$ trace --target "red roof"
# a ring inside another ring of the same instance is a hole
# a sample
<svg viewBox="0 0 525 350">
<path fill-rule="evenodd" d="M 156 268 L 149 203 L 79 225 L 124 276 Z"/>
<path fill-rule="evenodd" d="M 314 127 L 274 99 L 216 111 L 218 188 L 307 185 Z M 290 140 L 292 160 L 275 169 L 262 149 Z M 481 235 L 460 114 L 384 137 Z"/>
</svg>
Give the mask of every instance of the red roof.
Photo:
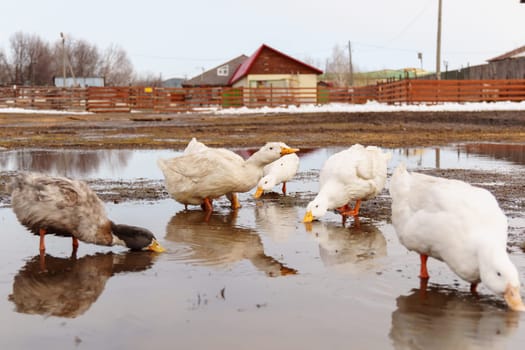
<svg viewBox="0 0 525 350">
<path fill-rule="evenodd" d="M 233 84 L 247 75 L 248 75 L 250 70 L 257 59 L 264 49 L 268 49 L 286 58 L 306 67 L 312 70 L 317 74 L 322 74 L 323 72 L 316 68 L 298 60 L 275 49 L 272 48 L 265 44 L 262 44 L 255 52 L 255 53 L 242 63 L 235 72 L 230 79 L 229 86 Z"/>
</svg>

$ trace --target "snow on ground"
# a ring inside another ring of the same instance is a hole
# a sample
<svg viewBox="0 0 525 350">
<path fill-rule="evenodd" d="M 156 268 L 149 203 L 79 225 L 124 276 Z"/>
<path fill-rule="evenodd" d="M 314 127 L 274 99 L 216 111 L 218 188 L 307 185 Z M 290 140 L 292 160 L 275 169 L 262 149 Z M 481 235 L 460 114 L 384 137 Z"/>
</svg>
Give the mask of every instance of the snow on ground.
<svg viewBox="0 0 525 350">
<path fill-rule="evenodd" d="M 392 105 L 375 102 L 369 102 L 365 104 L 345 104 L 337 103 L 322 105 L 304 105 L 297 107 L 292 105 L 287 107 L 279 107 L 245 108 L 247 107 L 238 108 L 222 109 L 214 112 L 218 114 L 224 114 L 277 113 L 304 113 L 327 112 L 377 112 L 422 111 L 457 111 L 461 112 L 474 111 L 498 111 L 521 110 L 525 111 L 525 101 L 521 102 L 497 102 L 489 103 L 485 102 L 475 103 L 448 103 L 428 105 L 424 104 L 417 105 L 411 104 Z"/>
<path fill-rule="evenodd" d="M 520 102 L 495 102 L 461 103 L 423 104 L 408 104 L 392 105 L 375 102 L 369 102 L 365 104 L 348 104 L 336 103 L 321 105 L 310 105 L 275 107 L 247 108 L 248 107 L 219 109 L 215 108 L 202 109 L 198 112 L 221 114 L 244 114 L 289 113 L 341 112 L 387 112 L 412 111 L 416 112 L 421 111 L 449 111 L 454 112 L 489 111 L 525 111 L 525 101 Z M 49 110 L 41 110 L 14 108 L 0 108 L 0 113 L 22 113 L 45 114 L 92 114 L 92 112 L 76 112 Z"/>
<path fill-rule="evenodd" d="M 23 114 L 21 113 L 30 114 L 69 114 L 67 115 L 74 114 L 93 114 L 93 112 L 81 111 L 75 111 L 53 110 L 46 110 L 34 109 L 12 108 L 0 108 L 0 114 L 7 113 L 18 113 Z"/>
</svg>

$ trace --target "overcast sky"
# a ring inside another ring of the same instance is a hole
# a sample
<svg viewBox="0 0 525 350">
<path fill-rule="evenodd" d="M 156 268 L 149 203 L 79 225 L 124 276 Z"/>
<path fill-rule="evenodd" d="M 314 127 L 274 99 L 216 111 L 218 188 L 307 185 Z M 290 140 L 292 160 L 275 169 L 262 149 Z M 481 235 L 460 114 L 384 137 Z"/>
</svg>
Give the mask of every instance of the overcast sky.
<svg viewBox="0 0 525 350">
<path fill-rule="evenodd" d="M 85 1 L 63 0 L 27 0 L 23 1 L 3 1 L 1 6 L 0 35 L 0 48 L 9 56 L 9 37 L 18 31 L 39 36 L 49 42 L 57 41 L 61 32 L 97 45 L 101 50 L 114 43 L 124 48 L 138 73 L 162 74 L 163 78 L 194 76 L 241 54 L 250 55 L 263 43 L 301 60 L 310 59 L 322 70 L 335 45 L 347 48 L 351 40 L 353 64 L 363 71 L 391 68 L 422 67 L 417 52 L 423 53 L 423 69 L 435 71 L 438 0 L 300 0 L 264 0 L 260 1 L 240 0 L 150 0 L 146 1 L 126 0 L 95 0 Z M 525 45 L 525 4 L 520 4 L 520 0 L 443 0 L 441 61 L 447 61 L 449 70 L 481 63 L 488 59 L 521 46 Z"/>
</svg>

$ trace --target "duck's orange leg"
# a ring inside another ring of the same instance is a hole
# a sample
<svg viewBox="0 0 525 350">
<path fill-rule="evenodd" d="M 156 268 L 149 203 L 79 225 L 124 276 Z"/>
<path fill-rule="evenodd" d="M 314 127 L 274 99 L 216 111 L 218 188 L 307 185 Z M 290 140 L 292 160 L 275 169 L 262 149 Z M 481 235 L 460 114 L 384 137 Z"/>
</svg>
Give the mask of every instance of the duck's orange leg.
<svg viewBox="0 0 525 350">
<path fill-rule="evenodd" d="M 477 283 L 471 283 L 470 290 L 471 293 L 475 295 L 477 295 Z"/>
<path fill-rule="evenodd" d="M 361 201 L 362 200 L 358 199 L 354 208 L 353 209 L 346 204 L 345 205 L 341 207 L 336 209 L 342 216 L 342 221 L 343 225 L 344 225 L 348 216 L 352 216 L 355 218 L 357 218 L 359 212 Z"/>
<path fill-rule="evenodd" d="M 79 245 L 78 239 L 76 237 L 72 237 L 72 245 L 73 251 L 75 254 L 77 250 Z"/>
<path fill-rule="evenodd" d="M 212 200 L 211 200 L 207 197 L 206 197 L 201 205 L 202 209 L 208 212 L 212 212 L 213 210 Z"/>
<path fill-rule="evenodd" d="M 361 201 L 362 200 L 358 199 L 354 208 L 353 209 L 348 206 L 348 204 L 336 209 L 341 215 L 346 216 L 352 216 L 357 217 L 359 212 Z"/>
<path fill-rule="evenodd" d="M 429 277 L 427 266 L 428 255 L 422 254 L 420 254 L 420 258 L 421 264 L 420 269 L 420 273 L 419 277 L 423 279 L 428 279 Z"/>
<path fill-rule="evenodd" d="M 286 195 L 287 190 L 286 187 L 286 182 L 283 182 L 282 187 L 282 191 L 283 195 Z"/>
<path fill-rule="evenodd" d="M 229 199 L 231 203 L 231 208 L 233 209 L 237 209 L 241 207 L 241 206 L 239 202 L 238 197 L 236 193 L 230 193 L 228 196 Z"/>
<path fill-rule="evenodd" d="M 40 228 L 39 231 L 40 239 L 39 246 L 40 252 L 44 252 L 45 250 L 45 239 L 46 229 L 42 228 Z"/>
<path fill-rule="evenodd" d="M 351 208 L 347 205 L 349 204 L 346 204 L 343 206 L 335 209 L 342 215 L 342 224 L 344 227 L 347 217 L 348 216 L 344 213 L 351 211 Z"/>
</svg>

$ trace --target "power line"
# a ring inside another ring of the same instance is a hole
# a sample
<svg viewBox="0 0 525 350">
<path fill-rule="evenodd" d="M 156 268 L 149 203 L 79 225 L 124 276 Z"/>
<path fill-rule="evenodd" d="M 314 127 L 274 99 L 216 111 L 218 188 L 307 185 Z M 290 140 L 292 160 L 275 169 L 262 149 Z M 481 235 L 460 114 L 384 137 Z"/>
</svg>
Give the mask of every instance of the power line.
<svg viewBox="0 0 525 350">
<path fill-rule="evenodd" d="M 397 39 L 403 35 L 422 15 L 429 7 L 431 3 L 434 0 L 427 0 L 427 2 L 423 8 L 408 22 L 402 30 L 385 42 L 389 43 Z"/>
</svg>

